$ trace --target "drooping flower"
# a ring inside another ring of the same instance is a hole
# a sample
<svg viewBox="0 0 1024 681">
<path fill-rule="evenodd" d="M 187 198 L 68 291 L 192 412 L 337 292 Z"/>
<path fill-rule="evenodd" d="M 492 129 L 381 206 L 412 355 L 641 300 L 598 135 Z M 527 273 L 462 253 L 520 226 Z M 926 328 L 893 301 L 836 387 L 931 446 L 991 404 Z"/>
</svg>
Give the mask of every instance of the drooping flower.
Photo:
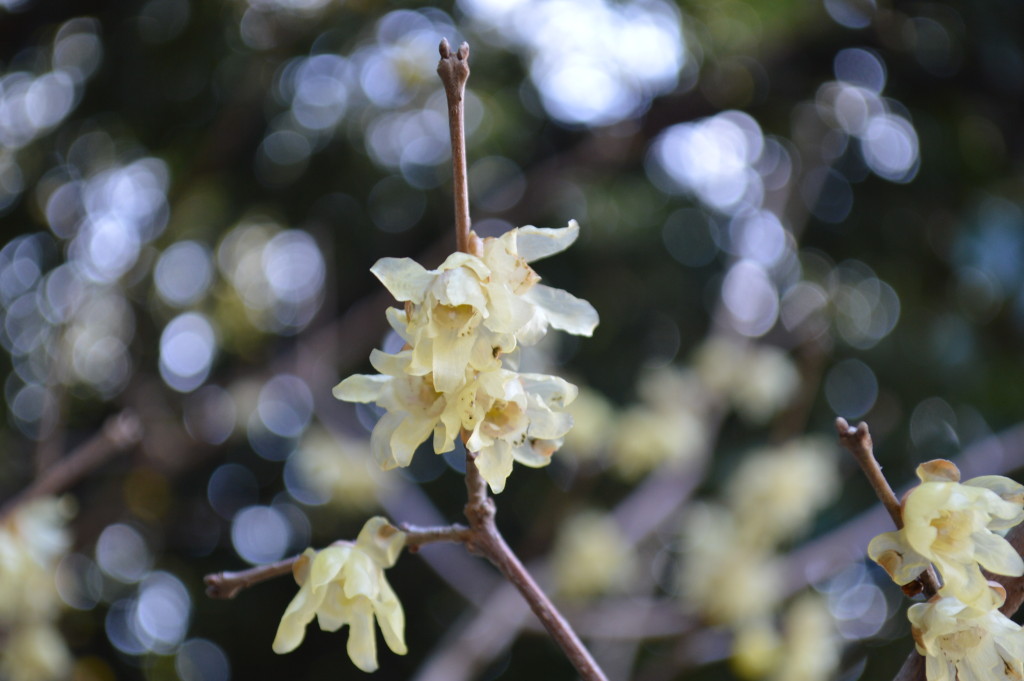
<svg viewBox="0 0 1024 681">
<path fill-rule="evenodd" d="M 884 567 L 897 584 L 907 584 L 916 578 L 933 562 L 943 579 L 942 595 L 955 597 L 965 604 L 981 609 L 989 609 L 990 590 L 981 571 L 982 567 L 995 574 L 1010 576 L 1024 576 L 1024 561 L 1008 542 L 1000 535 L 1024 519 L 1024 508 L 1021 503 L 1024 487 L 1002 476 L 984 476 L 959 483 L 959 470 L 950 461 L 934 460 L 920 465 L 916 471 L 922 483 L 908 493 L 903 503 L 903 529 L 874 537 L 868 548 L 869 556 Z"/>
<path fill-rule="evenodd" d="M 386 579 L 384 569 L 393 566 L 405 542 L 405 535 L 389 524 L 384 518 L 377 516 L 367 521 L 354 544 L 349 542 L 339 542 L 320 551 L 307 549 L 293 567 L 293 574 L 300 589 L 283 614 L 273 645 L 274 652 L 281 654 L 295 650 L 304 639 L 306 626 L 316 617 L 322 630 L 335 632 L 345 625 L 350 625 L 347 647 L 348 655 L 357 667 L 368 673 L 378 668 L 374 620 L 379 625 L 387 645 L 395 654 L 406 654 L 404 638 L 404 613 L 398 598 Z"/>
<path fill-rule="evenodd" d="M 985 609 L 974 609 L 953 596 L 936 596 L 929 602 L 912 605 L 908 611 L 917 650 L 926 659 L 926 674 L 929 681 L 1018 681 L 1024 677 L 1024 630 L 997 610 L 1005 598 L 1005 592 L 994 583 L 989 583 L 993 595 L 986 599 L 996 607 Z"/>
<path fill-rule="evenodd" d="M 799 373 L 788 355 L 780 349 L 769 345 L 759 345 L 715 335 L 696 350 L 694 358 L 695 370 L 709 390 L 729 402 L 744 419 L 753 423 L 763 423 L 789 404 L 800 384 Z"/>
<path fill-rule="evenodd" d="M 460 427 L 458 418 L 452 415 L 449 402 L 444 395 L 436 391 L 429 375 L 413 375 L 406 372 L 412 358 L 412 351 L 406 350 L 393 355 L 374 350 L 370 357 L 371 364 L 382 373 L 370 375 L 359 374 L 347 377 L 333 389 L 334 397 L 345 401 L 377 404 L 387 411 L 374 426 L 371 436 L 371 449 L 379 464 L 385 469 L 408 466 L 417 447 L 433 433 L 435 452 L 439 453 L 451 450 Z"/>
<path fill-rule="evenodd" d="M 460 393 L 458 401 L 462 427 L 470 433 L 466 443 L 468 449 L 476 453 L 476 466 L 494 493 L 502 492 L 515 462 L 532 467 L 542 467 L 549 464 L 553 453 L 561 447 L 562 439 L 572 426 L 572 417 L 563 410 L 577 395 L 577 387 L 560 378 L 541 374 L 521 374 L 506 370 L 481 374 Z"/>
</svg>

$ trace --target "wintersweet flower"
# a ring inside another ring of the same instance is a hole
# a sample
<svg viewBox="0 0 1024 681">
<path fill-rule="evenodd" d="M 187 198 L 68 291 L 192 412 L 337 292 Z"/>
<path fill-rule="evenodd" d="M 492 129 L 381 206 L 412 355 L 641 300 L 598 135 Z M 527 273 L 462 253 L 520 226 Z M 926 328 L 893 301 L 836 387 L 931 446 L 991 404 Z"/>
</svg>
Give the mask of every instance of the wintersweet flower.
<svg viewBox="0 0 1024 681">
<path fill-rule="evenodd" d="M 883 567 L 898 584 L 908 584 L 933 562 L 944 580 L 941 595 L 955 597 L 965 604 L 982 609 L 989 609 L 988 597 L 991 592 L 981 571 L 982 567 L 995 574 L 1010 576 L 1024 576 L 1024 560 L 1000 534 L 1024 519 L 1021 501 L 1024 487 L 1002 476 L 985 476 L 959 483 L 960 472 L 950 461 L 934 460 L 920 465 L 916 471 L 922 483 L 909 492 L 903 503 L 903 530 L 881 534 L 872 540 L 868 548 L 869 556 Z"/>
<path fill-rule="evenodd" d="M 290 652 L 299 646 L 304 638 L 306 627 L 315 616 L 321 629 L 333 632 L 345 625 L 350 625 L 347 647 L 348 655 L 357 667 L 368 673 L 378 668 L 374 620 L 379 626 L 387 645 L 394 653 L 403 655 L 407 652 L 404 640 L 404 612 L 395 593 L 385 578 L 384 569 L 393 566 L 405 542 L 405 535 L 389 524 L 384 518 L 377 516 L 367 521 L 354 544 L 349 542 L 338 542 L 320 551 L 307 549 L 293 567 L 293 575 L 301 588 L 284 612 L 272 648 L 278 654 Z"/>
<path fill-rule="evenodd" d="M 825 440 L 808 437 L 791 441 L 778 447 L 759 449 L 745 457 L 727 484 L 726 493 L 731 507 L 743 521 L 742 530 L 744 541 L 761 545 L 771 545 L 792 538 L 805 530 L 817 511 L 830 502 L 838 485 L 838 474 L 832 447 Z"/>
<path fill-rule="evenodd" d="M 994 583 L 990 583 L 992 594 L 989 600 L 996 605 L 990 609 L 976 609 L 951 596 L 936 596 L 930 602 L 912 605 L 908 611 L 917 650 L 926 659 L 926 674 L 929 681 L 1018 681 L 1024 677 L 1024 630 L 997 610 L 1005 598 L 1005 592 Z"/>
<path fill-rule="evenodd" d="M 576 514 L 567 521 L 561 529 L 552 554 L 552 571 L 555 585 L 559 593 L 567 598 L 582 599 L 609 592 L 622 591 L 631 583 L 636 571 L 636 562 L 630 545 L 616 521 L 608 514 L 594 510 L 588 510 Z"/>
<path fill-rule="evenodd" d="M 598 321 L 597 313 L 590 304 L 564 291 L 538 284 L 540 278 L 528 263 L 562 251 L 574 242 L 579 232 L 579 225 L 573 221 L 564 229 L 542 229 L 530 226 L 511 230 L 500 237 L 484 239 L 480 257 L 462 252 L 450 255 L 437 270 L 427 270 L 409 258 L 383 258 L 370 269 L 398 301 L 407 303 L 405 315 L 390 314 L 393 325 L 414 351 L 408 372 L 418 375 L 432 374 L 435 388 L 442 393 L 454 392 L 464 383 L 467 366 L 482 371 L 495 368 L 495 358 L 514 349 L 519 341 L 530 345 L 540 339 L 550 326 L 573 334 L 590 336 Z"/>
<path fill-rule="evenodd" d="M 540 374 L 519 374 L 505 369 L 480 375 L 459 394 L 458 403 L 462 427 L 470 433 L 466 443 L 468 449 L 476 453 L 476 466 L 494 493 L 501 493 L 515 461 L 531 467 L 542 467 L 549 464 L 553 453 L 561 447 L 562 439 L 572 426 L 572 417 L 562 410 L 576 398 L 577 388 L 561 378 Z"/>
<path fill-rule="evenodd" d="M 382 373 L 373 375 L 356 374 L 347 378 L 332 389 L 335 398 L 346 401 L 377 404 L 387 411 L 374 426 L 371 436 L 371 450 L 383 469 L 408 466 L 417 447 L 433 433 L 435 452 L 439 453 L 452 450 L 460 426 L 459 419 L 453 413 L 445 396 L 436 391 L 430 376 L 411 375 L 405 371 L 412 360 L 412 351 L 406 350 L 393 355 L 374 350 L 370 357 L 371 364 Z"/>
<path fill-rule="evenodd" d="M 807 593 L 798 597 L 788 608 L 783 617 L 784 640 L 778 665 L 769 678 L 773 681 L 821 681 L 834 678 L 840 660 L 841 642 L 837 634 L 834 620 L 824 599 L 816 593 Z"/>
</svg>

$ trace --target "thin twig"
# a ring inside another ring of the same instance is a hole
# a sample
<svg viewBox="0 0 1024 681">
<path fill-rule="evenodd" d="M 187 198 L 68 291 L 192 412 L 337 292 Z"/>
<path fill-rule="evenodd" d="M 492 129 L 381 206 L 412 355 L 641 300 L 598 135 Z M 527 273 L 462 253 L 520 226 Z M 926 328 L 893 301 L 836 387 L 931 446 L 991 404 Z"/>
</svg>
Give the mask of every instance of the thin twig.
<svg viewBox="0 0 1024 681">
<path fill-rule="evenodd" d="M 265 581 L 291 573 L 293 565 L 302 556 L 300 554 L 272 563 L 258 566 L 240 571 L 227 571 L 209 574 L 204 577 L 207 597 L 217 599 L 232 599 L 245 589 Z M 424 528 L 403 525 L 402 530 L 406 533 L 405 547 L 415 553 L 422 545 L 439 542 L 451 542 L 464 543 L 468 541 L 470 529 L 462 525 L 454 524 L 449 526 Z"/>
<path fill-rule="evenodd" d="M 466 480 L 468 499 L 465 512 L 470 523 L 471 535 L 466 545 L 469 550 L 485 557 L 493 563 L 507 580 L 520 592 L 534 613 L 585 681 L 607 681 L 604 674 L 572 628 L 525 568 L 504 540 L 495 523 L 496 507 L 476 466 L 474 453 L 467 451 L 467 463 Z"/>
<path fill-rule="evenodd" d="M 873 452 L 873 443 L 867 424 L 863 421 L 854 429 L 844 418 L 838 417 L 835 423 L 840 442 L 857 460 L 869 482 L 896 525 L 897 529 L 902 529 L 903 523 L 901 505 L 892 488 L 887 481 Z M 938 579 L 933 569 L 929 566 L 917 579 L 926 597 L 930 598 L 938 592 Z"/>
<path fill-rule="evenodd" d="M 467 174 L 464 116 L 464 102 L 465 88 L 470 72 L 468 61 L 469 47 L 467 43 L 463 42 L 456 53 L 452 53 L 448 41 L 442 38 L 439 48 L 441 58 L 437 67 L 437 71 L 443 83 L 448 104 L 453 170 L 453 189 L 455 208 L 456 247 L 458 251 L 470 253 L 470 221 Z"/>
<path fill-rule="evenodd" d="M 125 410 L 106 420 L 100 432 L 66 456 L 47 468 L 34 482 L 9 499 L 0 506 L 0 522 L 22 504 L 37 497 L 60 493 L 70 488 L 83 477 L 115 455 L 126 450 L 140 441 L 142 436 L 142 424 L 133 411 Z"/>
</svg>

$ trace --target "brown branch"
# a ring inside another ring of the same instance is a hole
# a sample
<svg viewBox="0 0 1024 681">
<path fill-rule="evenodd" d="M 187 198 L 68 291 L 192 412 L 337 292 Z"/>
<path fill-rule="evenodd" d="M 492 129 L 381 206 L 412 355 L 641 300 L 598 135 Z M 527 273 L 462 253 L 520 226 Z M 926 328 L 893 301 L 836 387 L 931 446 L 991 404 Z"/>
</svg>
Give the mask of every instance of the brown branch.
<svg viewBox="0 0 1024 681">
<path fill-rule="evenodd" d="M 569 624 L 528 572 L 504 540 L 495 523 L 496 506 L 488 494 L 485 483 L 476 467 L 474 453 L 467 451 L 466 481 L 468 497 L 465 513 L 470 523 L 471 533 L 466 545 L 469 550 L 490 560 L 510 583 L 518 590 L 550 635 L 561 648 L 584 681 L 607 681 L 605 675 Z"/>
<path fill-rule="evenodd" d="M 867 424 L 863 421 L 854 429 L 844 418 L 838 417 L 835 423 L 840 442 L 856 459 L 872 487 L 898 529 L 902 529 L 903 525 L 901 505 L 892 488 L 887 481 L 873 452 L 873 444 Z M 926 597 L 930 598 L 938 592 L 938 579 L 933 569 L 929 566 L 917 579 Z"/>
<path fill-rule="evenodd" d="M 232 599 L 245 589 L 265 581 L 291 573 L 293 564 L 302 556 L 300 554 L 269 564 L 256 566 L 242 571 L 227 571 L 209 574 L 204 577 L 207 597 L 217 599 Z M 468 541 L 470 530 L 462 525 L 454 524 L 449 526 L 425 528 L 405 525 L 402 528 L 406 535 L 405 547 L 414 553 L 425 544 L 440 542 L 451 542 L 464 543 Z"/>
<path fill-rule="evenodd" d="M 140 441 L 142 434 L 142 424 L 132 410 L 125 410 L 106 420 L 100 432 L 66 456 L 47 468 L 34 482 L 9 499 L 0 506 L 0 522 L 25 502 L 38 497 L 60 493 L 68 489 L 90 472 L 104 463 L 113 456 L 126 450 Z"/>
<path fill-rule="evenodd" d="M 442 38 L 439 48 L 441 58 L 437 67 L 437 71 L 443 83 L 447 99 L 452 152 L 456 245 L 458 251 L 471 252 L 470 221 L 464 119 L 464 100 L 465 88 L 470 72 L 468 63 L 469 47 L 467 43 L 463 42 L 456 53 L 452 53 L 448 41 Z"/>
</svg>

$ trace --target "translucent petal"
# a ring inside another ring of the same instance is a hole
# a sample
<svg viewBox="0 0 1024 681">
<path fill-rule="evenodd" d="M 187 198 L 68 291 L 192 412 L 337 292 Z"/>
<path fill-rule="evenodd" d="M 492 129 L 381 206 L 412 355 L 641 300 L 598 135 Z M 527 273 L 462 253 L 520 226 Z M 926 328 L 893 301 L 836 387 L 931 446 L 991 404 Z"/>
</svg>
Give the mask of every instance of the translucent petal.
<svg viewBox="0 0 1024 681">
<path fill-rule="evenodd" d="M 350 658 L 355 665 L 364 672 L 374 672 L 378 667 L 376 649 L 376 639 L 373 627 L 374 619 L 372 608 L 369 599 L 359 598 L 354 602 L 347 645 L 347 651 Z"/>
<path fill-rule="evenodd" d="M 565 250 L 575 242 L 579 235 L 580 227 L 576 220 L 570 220 L 566 228 L 539 228 L 532 226 L 525 226 L 517 229 L 517 253 L 528 262 L 533 262 Z"/>
<path fill-rule="evenodd" d="M 382 283 L 394 297 L 398 301 L 410 301 L 416 303 L 422 303 L 427 289 L 437 276 L 409 258 L 383 258 L 378 260 L 370 270 Z"/>
<path fill-rule="evenodd" d="M 390 439 L 390 445 L 391 455 L 396 465 L 400 467 L 408 466 L 418 446 L 433 434 L 437 420 L 433 418 L 421 418 L 407 414 L 395 428 Z"/>
<path fill-rule="evenodd" d="M 868 548 L 868 554 L 870 558 L 880 565 L 888 572 L 895 583 L 902 585 L 910 582 L 917 578 L 929 565 L 929 561 L 911 547 L 906 541 L 902 532 L 894 531 L 880 534 L 870 541 Z"/>
<path fill-rule="evenodd" d="M 431 291 L 440 304 L 454 307 L 464 305 L 468 305 L 487 315 L 487 300 L 480 280 L 476 275 L 465 269 L 460 268 L 447 271 L 441 274 Z"/>
<path fill-rule="evenodd" d="M 449 255 L 438 269 L 438 273 L 464 268 L 468 269 L 473 272 L 478 280 L 482 281 L 491 276 L 491 270 L 481 259 L 473 255 L 462 252 L 456 252 Z"/>
<path fill-rule="evenodd" d="M 393 377 L 381 375 L 366 375 L 358 374 L 347 377 L 332 389 L 332 393 L 336 399 L 351 402 L 359 402 L 363 403 L 376 402 L 386 391 Z"/>
<path fill-rule="evenodd" d="M 572 428 L 573 422 L 571 415 L 563 412 L 554 412 L 533 410 L 529 413 L 530 419 L 528 433 L 531 438 L 549 440 L 561 438 Z"/>
<path fill-rule="evenodd" d="M 984 568 L 995 574 L 1018 577 L 1024 575 L 1024 560 L 1004 538 L 987 532 L 974 533 L 975 551 L 975 558 Z"/>
<path fill-rule="evenodd" d="M 950 461 L 945 459 L 935 459 L 923 463 L 918 466 L 916 470 L 917 476 L 924 482 L 960 482 L 960 472 L 956 465 Z"/>
<path fill-rule="evenodd" d="M 572 403 L 578 395 L 578 387 L 560 377 L 542 374 L 525 373 L 518 376 L 527 393 L 539 396 L 547 406 L 555 408 L 563 407 Z"/>
<path fill-rule="evenodd" d="M 352 555 L 343 568 L 341 583 L 345 598 L 354 599 L 361 596 L 371 599 L 376 598 L 379 592 L 379 582 L 383 575 L 381 568 L 363 551 L 354 551 Z"/>
<path fill-rule="evenodd" d="M 563 290 L 538 284 L 525 293 L 523 297 L 540 308 L 547 323 L 554 328 L 576 335 L 591 336 L 599 321 L 598 313 L 589 302 L 574 296 Z"/>
<path fill-rule="evenodd" d="M 386 580 L 382 580 L 382 586 L 380 598 L 374 605 L 374 609 L 380 629 L 389 648 L 396 654 L 403 655 L 407 653 L 404 637 L 405 619 L 402 607 L 396 595 Z"/>
<path fill-rule="evenodd" d="M 388 307 L 385 312 L 386 319 L 391 327 L 406 343 L 410 343 L 410 337 L 407 330 L 408 322 L 408 318 L 405 310 L 393 307 Z"/>
<path fill-rule="evenodd" d="M 500 493 L 504 488 L 507 479 L 513 468 L 512 446 L 504 440 L 495 440 L 491 446 L 483 448 L 477 455 L 476 464 L 481 475 L 495 494 Z"/>
<path fill-rule="evenodd" d="M 405 545 L 405 534 L 397 529 L 381 516 L 375 516 L 367 521 L 360 532 L 356 541 L 356 546 L 373 559 L 382 569 L 393 566 Z"/>
<path fill-rule="evenodd" d="M 282 654 L 294 650 L 303 641 L 306 627 L 313 618 L 317 609 L 322 603 L 324 596 L 323 590 L 314 590 L 310 582 L 306 582 L 301 587 L 286 609 L 280 622 L 272 647 L 275 653 Z M 306 567 L 315 557 L 317 552 L 310 548 L 305 551 L 300 561 L 305 560 Z"/>
<path fill-rule="evenodd" d="M 380 374 L 386 375 L 391 377 L 403 375 L 411 360 L 411 351 L 403 351 L 396 354 L 392 354 L 386 353 L 378 349 L 372 349 L 369 359 L 371 364 Z"/>
<path fill-rule="evenodd" d="M 393 452 L 392 445 L 392 439 L 396 430 L 409 415 L 405 412 L 390 412 L 383 415 L 374 426 L 370 440 L 371 450 L 376 460 L 383 470 L 390 470 L 399 465 Z"/>
<path fill-rule="evenodd" d="M 433 381 L 436 391 L 444 393 L 451 393 L 459 389 L 466 379 L 466 370 L 469 365 L 474 343 L 476 339 L 472 332 L 464 334 L 462 329 L 452 328 L 443 328 L 438 336 L 434 338 L 433 367 Z"/>
<path fill-rule="evenodd" d="M 313 560 L 310 577 L 310 584 L 315 588 L 320 588 L 336 578 L 351 555 L 352 549 L 351 545 L 329 546 L 318 552 Z"/>
</svg>

